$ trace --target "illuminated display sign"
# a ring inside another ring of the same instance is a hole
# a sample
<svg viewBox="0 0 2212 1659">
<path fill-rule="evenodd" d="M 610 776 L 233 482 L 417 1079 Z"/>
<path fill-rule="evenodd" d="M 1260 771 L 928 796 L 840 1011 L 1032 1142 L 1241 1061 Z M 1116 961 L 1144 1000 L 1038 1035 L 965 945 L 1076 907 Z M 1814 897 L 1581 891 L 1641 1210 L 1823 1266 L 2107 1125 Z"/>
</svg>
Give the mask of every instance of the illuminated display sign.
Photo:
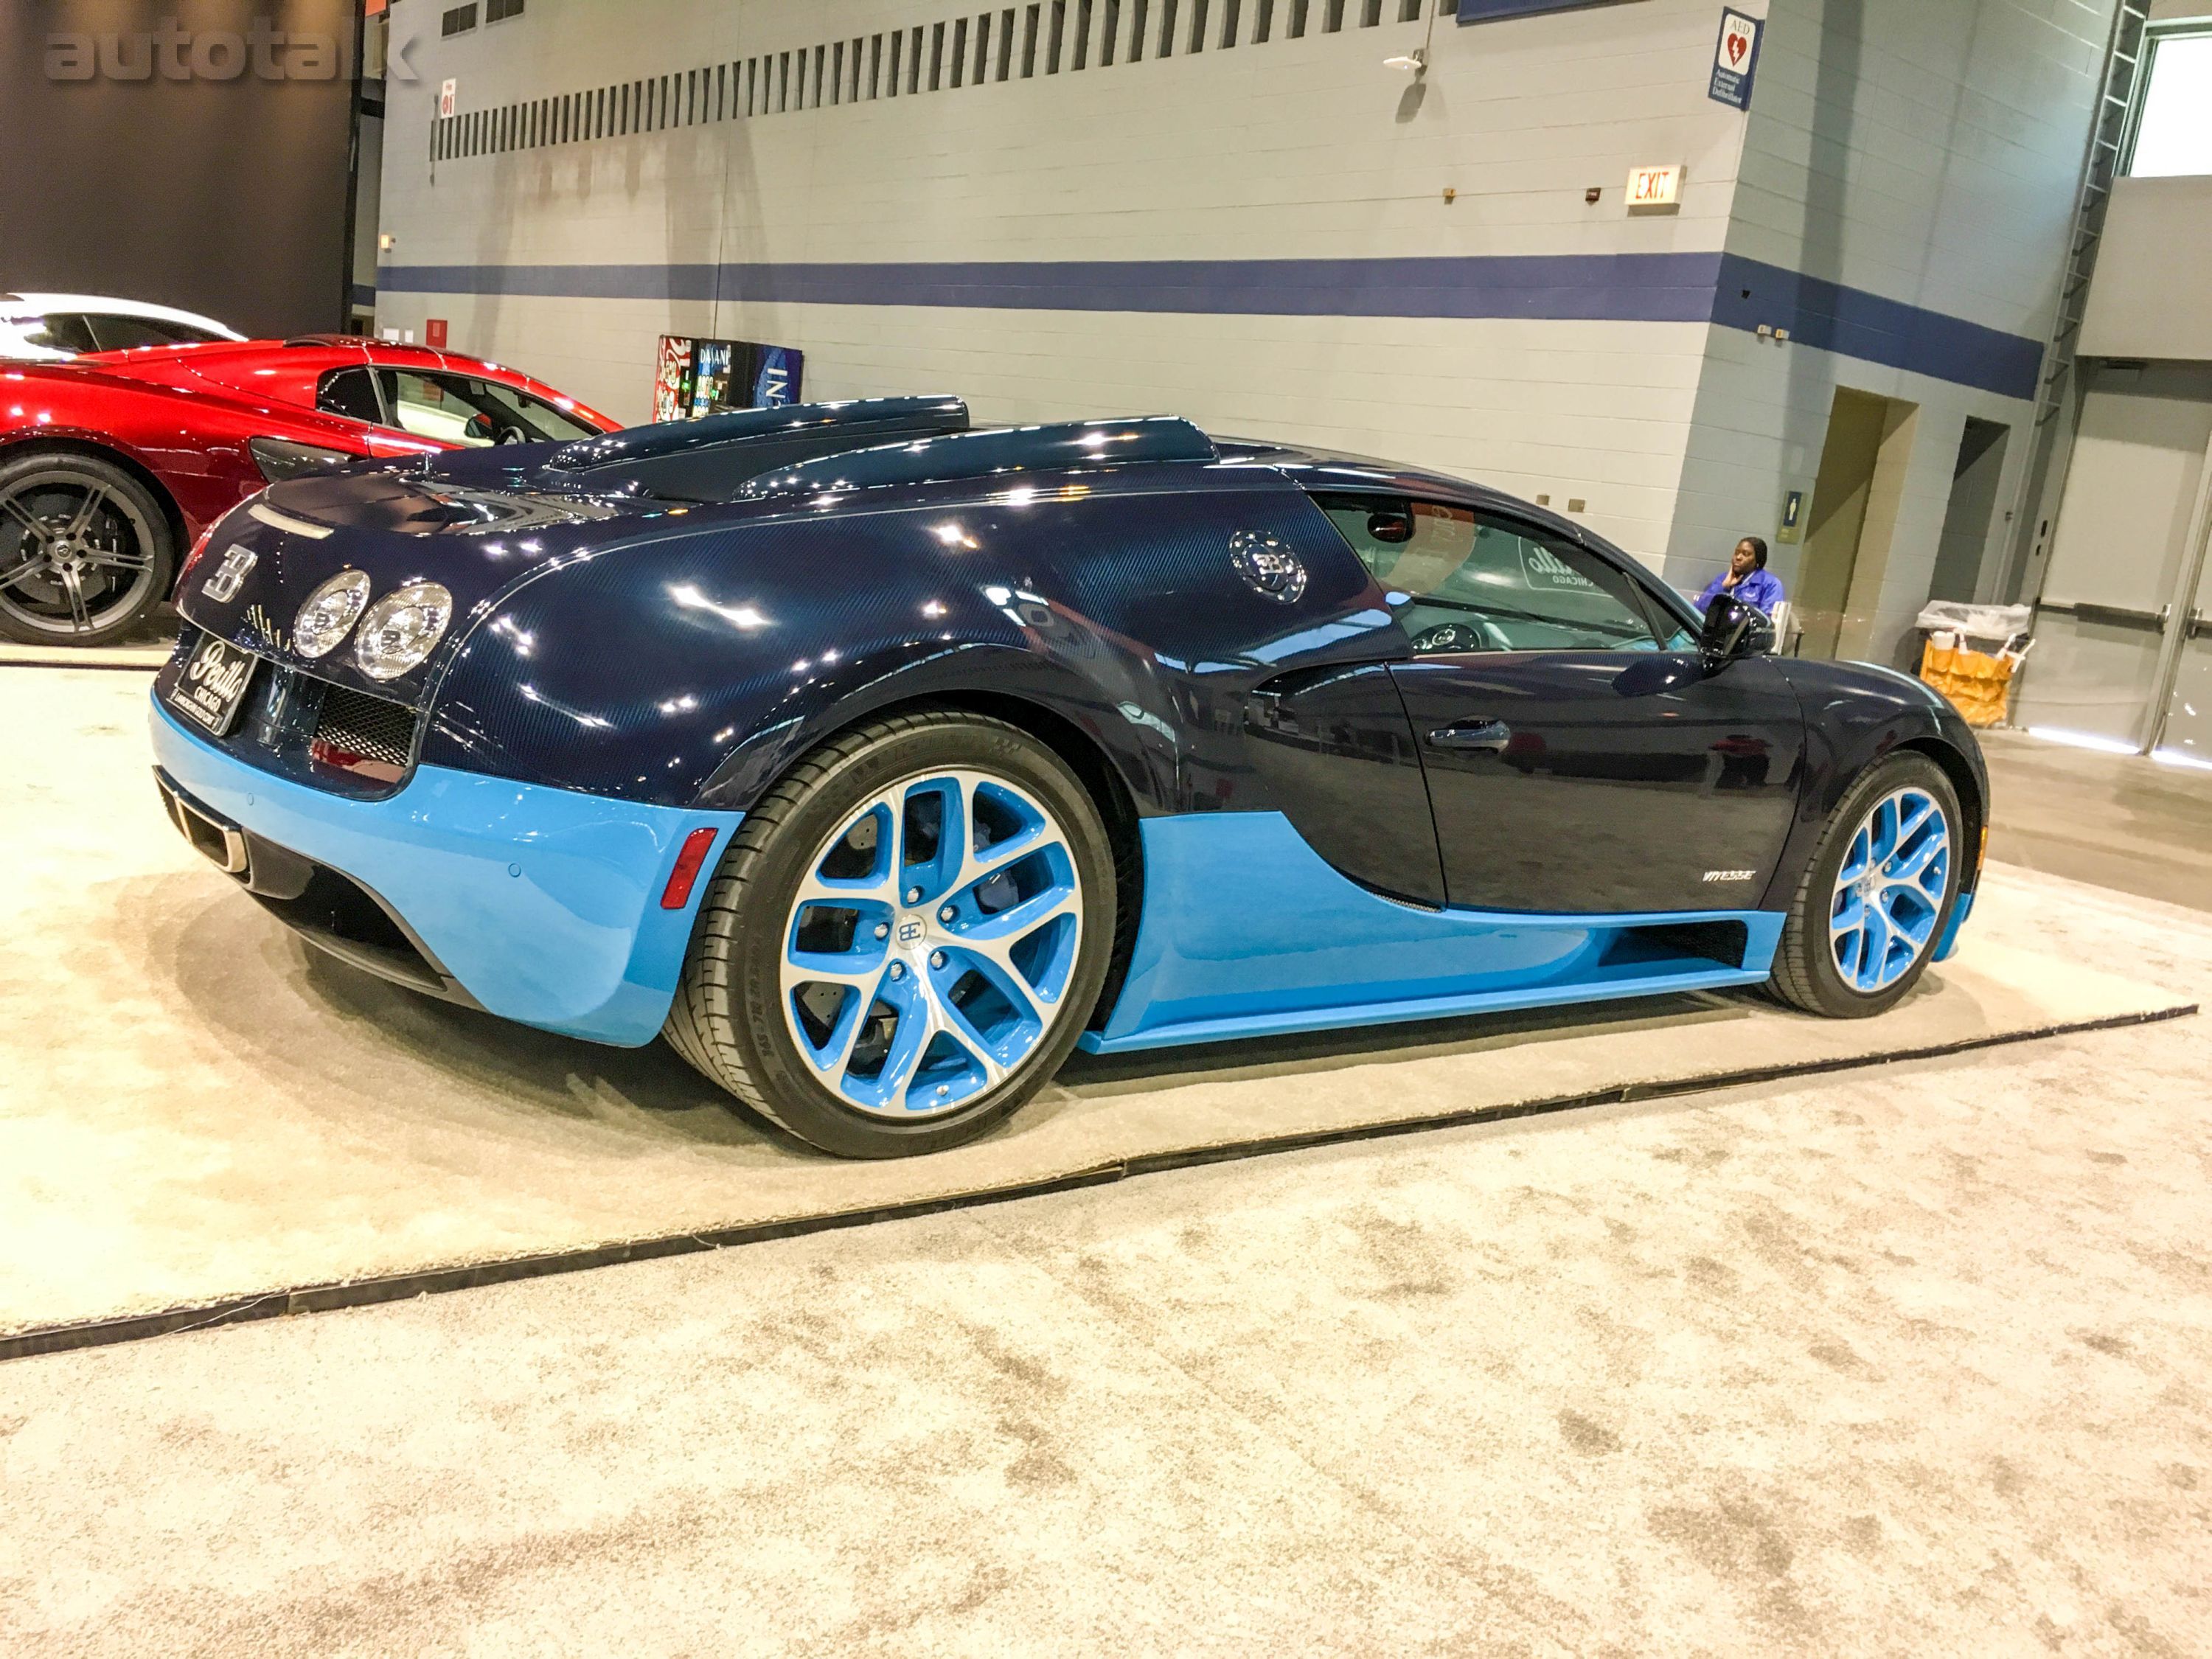
<svg viewBox="0 0 2212 1659">
<path fill-rule="evenodd" d="M 653 407 L 654 422 L 694 419 L 744 408 L 783 406 L 799 401 L 804 355 L 799 349 L 741 341 L 661 336 L 656 362 Z"/>
</svg>

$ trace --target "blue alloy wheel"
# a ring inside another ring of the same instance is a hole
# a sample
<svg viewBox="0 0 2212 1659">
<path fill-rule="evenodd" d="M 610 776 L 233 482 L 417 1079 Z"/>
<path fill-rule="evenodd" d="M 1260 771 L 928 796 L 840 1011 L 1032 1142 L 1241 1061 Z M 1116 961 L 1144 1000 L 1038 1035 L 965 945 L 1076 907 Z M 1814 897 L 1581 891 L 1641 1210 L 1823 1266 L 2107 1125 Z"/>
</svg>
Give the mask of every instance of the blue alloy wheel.
<svg viewBox="0 0 2212 1659">
<path fill-rule="evenodd" d="M 781 969 L 781 1000 L 790 1035 L 819 1082 L 854 1109 L 875 1117 L 911 1122 L 960 1110 L 1008 1079 L 1064 1018 L 1085 924 L 1082 894 L 1067 831 L 1035 794 L 1006 777 L 958 767 L 905 778 L 866 799 L 817 848 L 787 914 Z"/>
<path fill-rule="evenodd" d="M 1948 894 L 1954 864 L 1951 826 L 1941 803 L 1927 789 L 1908 787 L 1893 790 L 1876 802 L 1851 835 L 1835 882 L 1830 908 L 1830 941 L 1834 963 L 1846 987 L 1866 995 L 1885 991 L 1908 973 L 1932 946 Z"/>
</svg>

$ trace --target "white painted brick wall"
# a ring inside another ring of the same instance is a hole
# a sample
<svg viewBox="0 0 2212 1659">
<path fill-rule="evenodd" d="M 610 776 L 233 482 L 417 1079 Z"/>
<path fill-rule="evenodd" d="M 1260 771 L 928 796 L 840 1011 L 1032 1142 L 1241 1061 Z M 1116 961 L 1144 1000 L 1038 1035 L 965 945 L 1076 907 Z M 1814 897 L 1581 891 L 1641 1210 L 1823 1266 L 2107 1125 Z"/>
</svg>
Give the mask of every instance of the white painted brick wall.
<svg viewBox="0 0 2212 1659">
<path fill-rule="evenodd" d="M 438 6 L 402 0 L 394 39 L 414 32 L 415 86 L 393 88 L 384 220 L 398 264 L 1264 258 L 1717 250 L 1726 234 L 1741 117 L 1703 96 L 1717 10 L 1705 0 L 1662 0 L 1435 34 L 1435 66 L 1418 100 L 1382 58 L 1419 44 L 1420 24 L 1346 29 L 1285 39 L 1290 0 L 1278 0 L 1273 40 L 1250 42 L 1258 0 L 1244 0 L 1239 46 L 1142 61 L 1076 71 L 438 164 L 434 185 L 422 155 L 437 82 L 455 76 L 463 112 L 957 15 L 914 0 L 763 0 L 708 8 L 690 0 L 533 0 L 526 18 L 445 42 L 434 35 Z M 751 304 L 703 305 L 387 294 L 379 307 L 385 326 L 447 318 L 455 345 L 519 363 L 626 419 L 646 416 L 657 335 L 693 331 L 784 341 L 805 349 L 809 395 L 953 389 L 988 420 L 1166 409 L 1224 429 L 1336 444 L 1477 475 L 1509 489 L 1584 501 L 1594 528 L 1648 555 L 1665 545 L 1707 329 L 1703 325 L 1177 315 Z M 1632 164 L 1686 162 L 1685 205 L 1678 215 L 1630 218 L 1621 192 Z"/>
<path fill-rule="evenodd" d="M 2050 330 L 2089 116 L 2112 9 L 2106 0 L 1773 0 L 1726 246 L 1729 252 L 2039 340 Z M 1677 586 L 1702 586 L 1743 533 L 1773 535 L 1787 490 L 1812 491 L 1834 392 L 1838 385 L 1921 404 L 1914 467 L 1883 587 L 1873 655 L 1902 663 L 1916 648 L 1910 622 L 1925 599 L 1964 421 L 1970 415 L 2013 427 L 1990 545 L 2001 550 L 2027 442 L 2028 404 L 1797 345 L 1765 344 L 1736 330 L 1714 330 L 1663 568 Z M 1775 546 L 1772 566 L 1793 591 L 1799 548 Z"/>
<path fill-rule="evenodd" d="M 1275 0 L 1273 40 L 1250 42 L 1261 0 L 1242 0 L 1242 45 L 1126 62 L 1134 0 L 1123 0 L 1120 60 L 1037 76 L 437 164 L 425 161 L 437 83 L 456 76 L 463 112 L 960 16 L 935 0 L 532 0 L 524 18 L 441 40 L 438 0 L 398 0 L 393 34 L 416 79 L 392 81 L 381 220 L 400 265 L 1197 258 L 1735 251 L 2031 335 L 2045 326 L 2105 0 L 1777 0 L 1750 119 L 1705 97 L 1720 8 L 1713 0 L 1647 0 L 1464 29 L 1441 20 L 1421 93 L 1380 60 L 1421 42 L 1422 24 L 1346 29 L 1287 39 L 1291 0 Z M 628 419 L 646 416 L 656 336 L 690 331 L 783 341 L 806 350 L 809 396 L 951 389 L 988 419 L 1167 409 L 1226 431 L 1323 441 L 1469 473 L 1521 493 L 1587 500 L 1586 521 L 1687 586 L 1700 582 L 1746 526 L 1769 527 L 1786 487 L 1809 488 L 1833 386 L 1913 382 L 1932 434 L 1976 415 L 2016 421 L 2005 400 L 1701 325 L 954 310 L 942 308 L 387 295 L 379 303 L 387 327 L 449 318 L 456 346 L 516 362 Z M 1630 166 L 1672 161 L 1687 168 L 1679 214 L 1630 217 L 1620 196 Z M 1920 550 L 1891 565 L 1900 584 L 1933 561 L 1940 502 Z"/>
</svg>

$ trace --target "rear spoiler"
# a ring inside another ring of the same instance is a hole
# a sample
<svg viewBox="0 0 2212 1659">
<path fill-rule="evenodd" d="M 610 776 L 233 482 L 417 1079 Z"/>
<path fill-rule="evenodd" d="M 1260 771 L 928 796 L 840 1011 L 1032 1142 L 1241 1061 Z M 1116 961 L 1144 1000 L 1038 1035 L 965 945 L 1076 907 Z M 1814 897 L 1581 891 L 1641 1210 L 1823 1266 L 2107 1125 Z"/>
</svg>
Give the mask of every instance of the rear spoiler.
<svg viewBox="0 0 2212 1659">
<path fill-rule="evenodd" d="M 572 441 L 553 451 L 544 465 L 596 484 L 635 483 L 656 494 L 708 501 L 730 500 L 763 471 L 795 465 L 842 451 L 966 432 L 970 420 L 964 401 L 947 396 L 843 400 L 741 410 L 696 420 L 659 423 Z"/>
<path fill-rule="evenodd" d="M 756 476 L 740 488 L 737 499 L 756 499 L 790 494 L 809 494 L 988 477 L 998 474 L 1097 468 L 1142 463 L 1210 462 L 1218 458 L 1214 445 L 1204 432 L 1180 416 L 1149 416 L 981 430 L 834 453 Z"/>
</svg>

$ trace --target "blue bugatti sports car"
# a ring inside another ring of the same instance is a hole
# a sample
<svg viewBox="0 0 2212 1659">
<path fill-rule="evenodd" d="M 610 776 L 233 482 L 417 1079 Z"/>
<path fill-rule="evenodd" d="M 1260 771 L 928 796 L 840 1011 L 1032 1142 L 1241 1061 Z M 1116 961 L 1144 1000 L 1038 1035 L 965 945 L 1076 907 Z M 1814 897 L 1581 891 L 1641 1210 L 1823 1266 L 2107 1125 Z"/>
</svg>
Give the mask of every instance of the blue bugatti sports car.
<svg viewBox="0 0 2212 1659">
<path fill-rule="evenodd" d="M 159 784 L 175 825 L 258 901 L 323 949 L 388 978 L 537 1027 L 619 1045 L 666 1039 L 703 1073 L 802 1138 L 848 1156 L 922 1152 L 969 1138 L 1015 1109 L 1068 1055 L 1719 987 L 1755 986 L 1826 1016 L 1877 1014 L 1949 951 L 1978 880 L 1987 778 L 1973 736 L 1936 693 L 1884 669 L 1778 658 L 1760 615 L 1725 599 L 1700 615 L 1586 528 L 1462 480 L 1293 446 L 1214 437 L 1173 417 L 974 430 L 956 398 L 830 403 L 292 477 L 228 514 L 196 550 L 178 591 L 187 627 L 152 696 Z"/>
</svg>

